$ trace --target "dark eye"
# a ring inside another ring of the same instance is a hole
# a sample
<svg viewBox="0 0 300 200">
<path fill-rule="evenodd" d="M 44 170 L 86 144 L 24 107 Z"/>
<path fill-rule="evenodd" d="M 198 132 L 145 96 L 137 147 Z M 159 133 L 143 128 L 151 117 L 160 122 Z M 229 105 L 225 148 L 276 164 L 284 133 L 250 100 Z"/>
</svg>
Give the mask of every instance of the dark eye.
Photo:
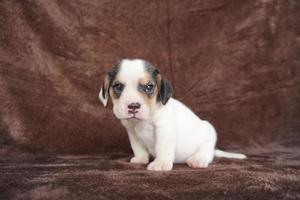
<svg viewBox="0 0 300 200">
<path fill-rule="evenodd" d="M 149 94 L 153 92 L 154 86 L 153 84 L 148 84 L 146 85 L 145 86 L 145 92 Z"/>
<path fill-rule="evenodd" d="M 123 87 L 124 86 L 120 83 L 116 83 L 112 86 L 114 90 L 114 91 L 118 93 L 122 91 Z"/>
</svg>

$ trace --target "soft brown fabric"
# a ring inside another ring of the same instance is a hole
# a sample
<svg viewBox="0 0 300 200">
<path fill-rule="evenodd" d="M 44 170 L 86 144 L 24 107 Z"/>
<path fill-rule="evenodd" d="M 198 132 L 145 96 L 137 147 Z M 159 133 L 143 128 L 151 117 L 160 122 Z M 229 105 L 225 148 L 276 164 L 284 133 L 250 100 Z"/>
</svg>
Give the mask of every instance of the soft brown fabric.
<svg viewBox="0 0 300 200">
<path fill-rule="evenodd" d="M 300 1 L 296 0 L 176 0 L 154 1 L 132 0 L 128 1 L 82 0 L 63 1 L 47 0 L 1 0 L 0 5 L 0 150 L 1 156 L 0 199 L 62 199 L 103 199 L 142 198 L 186 199 L 237 198 L 254 199 L 259 197 L 280 199 L 285 198 L 295 199 L 299 198 L 300 92 Z M 136 166 L 128 163 L 131 152 L 126 132 L 112 114 L 111 105 L 104 109 L 97 98 L 105 71 L 124 57 L 144 58 L 154 63 L 173 84 L 175 97 L 184 102 L 202 118 L 211 121 L 217 129 L 219 139 L 218 147 L 227 150 L 234 150 L 251 155 L 247 161 L 218 160 L 206 170 L 192 170 L 184 166 L 176 166 L 174 172 L 159 174 L 145 171 L 145 166 Z M 74 154 L 83 153 L 87 156 L 59 157 L 63 153 Z"/>
<path fill-rule="evenodd" d="M 118 153 L 113 154 L 63 155 L 36 155 L 21 154 L 6 156 L 0 158 L 1 169 L 0 192 L 1 199 L 66 199 L 74 200 L 81 199 L 85 200 L 92 199 L 98 200 L 115 199 L 130 199 L 134 200 L 147 199 L 196 199 L 293 199 L 300 199 L 300 192 L 300 169 L 299 152 L 281 149 L 281 152 L 261 152 L 256 155 L 251 154 L 249 159 L 242 161 L 235 161 L 227 159 L 218 159 L 206 169 L 191 169 L 183 165 L 176 165 L 172 172 L 153 172 L 145 170 L 146 165 L 130 164 L 127 154 Z"/>
</svg>

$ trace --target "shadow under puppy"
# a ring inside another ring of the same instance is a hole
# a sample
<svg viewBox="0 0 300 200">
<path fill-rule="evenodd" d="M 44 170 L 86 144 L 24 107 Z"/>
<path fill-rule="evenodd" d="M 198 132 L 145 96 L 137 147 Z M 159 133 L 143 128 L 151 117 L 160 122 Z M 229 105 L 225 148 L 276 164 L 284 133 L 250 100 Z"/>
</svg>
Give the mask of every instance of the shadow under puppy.
<svg viewBox="0 0 300 200">
<path fill-rule="evenodd" d="M 105 77 L 104 83 L 99 93 L 99 97 L 105 107 L 106 106 L 110 95 L 113 105 L 113 113 L 121 122 L 126 128 L 134 155 L 129 162 L 136 163 L 148 164 L 147 170 L 171 170 L 174 163 L 186 163 L 193 168 L 206 168 L 212 161 L 214 156 L 241 159 L 247 158 L 244 154 L 230 153 L 215 149 L 217 138 L 215 129 L 208 121 L 202 120 L 183 104 L 172 97 L 172 86 L 151 63 L 140 59 L 124 59 L 110 70 Z M 155 159 L 148 165 L 150 155 Z"/>
</svg>

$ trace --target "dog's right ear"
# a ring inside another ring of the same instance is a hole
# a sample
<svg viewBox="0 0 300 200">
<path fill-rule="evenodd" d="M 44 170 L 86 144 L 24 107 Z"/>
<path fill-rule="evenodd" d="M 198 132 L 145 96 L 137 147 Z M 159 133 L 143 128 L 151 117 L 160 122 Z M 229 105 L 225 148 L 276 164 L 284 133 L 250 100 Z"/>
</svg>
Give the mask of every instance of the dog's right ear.
<svg viewBox="0 0 300 200">
<path fill-rule="evenodd" d="M 101 101 L 105 108 L 107 106 L 109 95 L 110 79 L 110 78 L 109 74 L 106 74 L 104 79 L 103 84 L 100 91 L 99 96 L 100 101 Z"/>
<path fill-rule="evenodd" d="M 113 81 L 117 75 L 119 71 L 120 67 L 120 63 L 111 68 L 106 74 L 103 82 L 103 86 L 102 86 L 99 94 L 99 98 L 102 103 L 103 103 L 104 107 L 106 107 L 108 102 L 109 96 L 109 90 Z"/>
</svg>

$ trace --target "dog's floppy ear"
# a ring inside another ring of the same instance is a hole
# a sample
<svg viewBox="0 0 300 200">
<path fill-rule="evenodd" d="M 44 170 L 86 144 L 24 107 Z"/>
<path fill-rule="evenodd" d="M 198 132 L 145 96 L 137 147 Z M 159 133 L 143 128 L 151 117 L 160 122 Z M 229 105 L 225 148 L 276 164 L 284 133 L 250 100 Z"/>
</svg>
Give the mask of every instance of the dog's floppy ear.
<svg viewBox="0 0 300 200">
<path fill-rule="evenodd" d="M 116 64 L 118 65 L 113 66 L 106 74 L 104 79 L 103 86 L 102 86 L 99 94 L 99 98 L 105 107 L 107 106 L 109 95 L 109 90 L 113 81 L 117 75 L 118 71 L 119 73 L 120 64 Z"/>
<path fill-rule="evenodd" d="M 157 75 L 158 87 L 158 100 L 161 101 L 164 106 L 168 101 L 172 95 L 173 91 L 173 89 L 170 82 L 162 77 L 161 74 L 159 74 Z"/>
<path fill-rule="evenodd" d="M 110 79 L 110 78 L 109 74 L 106 74 L 104 80 L 104 81 L 99 94 L 99 98 L 102 103 L 104 106 L 105 107 L 107 106 L 109 95 Z"/>
<path fill-rule="evenodd" d="M 109 95 L 109 90 L 113 81 L 116 77 L 119 71 L 120 67 L 120 63 L 111 68 L 106 74 L 104 79 L 103 86 L 102 86 L 99 94 L 99 98 L 105 107 L 107 106 Z"/>
</svg>

